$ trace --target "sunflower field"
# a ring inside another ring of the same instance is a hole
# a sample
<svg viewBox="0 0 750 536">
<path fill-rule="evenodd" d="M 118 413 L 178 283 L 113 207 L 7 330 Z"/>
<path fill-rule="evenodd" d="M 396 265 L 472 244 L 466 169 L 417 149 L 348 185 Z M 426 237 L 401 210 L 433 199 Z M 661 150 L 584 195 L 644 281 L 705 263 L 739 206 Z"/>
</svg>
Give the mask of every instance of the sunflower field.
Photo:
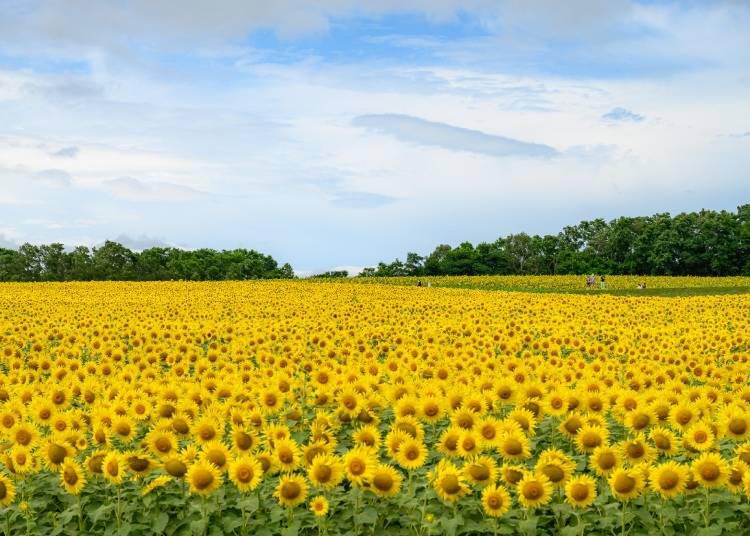
<svg viewBox="0 0 750 536">
<path fill-rule="evenodd" d="M 666 298 L 491 291 L 296 281 L 272 282 L 57 283 L 0 285 L 0 532 L 6 535 L 371 535 L 546 534 L 577 535 L 750 535 L 750 296 L 746 294 Z"/>
</svg>

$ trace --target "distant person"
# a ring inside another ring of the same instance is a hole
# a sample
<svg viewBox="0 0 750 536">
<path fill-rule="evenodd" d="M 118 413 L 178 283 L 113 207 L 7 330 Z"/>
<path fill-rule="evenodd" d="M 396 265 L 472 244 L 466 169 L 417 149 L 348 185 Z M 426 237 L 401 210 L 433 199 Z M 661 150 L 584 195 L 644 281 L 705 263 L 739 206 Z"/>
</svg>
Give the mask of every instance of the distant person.
<svg viewBox="0 0 750 536">
<path fill-rule="evenodd" d="M 417 288 L 422 286 L 422 284 L 421 280 L 418 279 L 416 283 Z"/>
<path fill-rule="evenodd" d="M 600 278 L 600 289 L 605 289 L 606 287 L 605 276 L 603 273 Z"/>
<path fill-rule="evenodd" d="M 429 280 L 427 283 L 427 287 L 430 288 L 432 287 L 432 284 Z"/>
</svg>

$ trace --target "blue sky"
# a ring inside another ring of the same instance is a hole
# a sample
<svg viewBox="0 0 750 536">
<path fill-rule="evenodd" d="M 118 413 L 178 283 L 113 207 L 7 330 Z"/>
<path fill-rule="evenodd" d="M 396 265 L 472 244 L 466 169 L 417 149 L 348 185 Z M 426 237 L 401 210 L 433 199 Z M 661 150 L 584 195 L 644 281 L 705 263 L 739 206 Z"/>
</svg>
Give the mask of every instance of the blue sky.
<svg viewBox="0 0 750 536">
<path fill-rule="evenodd" d="M 408 250 L 428 253 L 439 243 L 478 242 L 521 230 L 546 234 L 583 219 L 714 208 L 731 210 L 750 199 L 750 7 L 743 1 L 678 2 L 515 0 L 283 0 L 267 2 L 248 0 L 129 0 L 6 0 L 0 4 L 0 245 L 48 242 L 95 245 L 114 237 L 136 249 L 164 243 L 183 247 L 256 248 L 292 265 L 301 273 L 340 267 L 359 267 L 405 255 Z"/>
</svg>

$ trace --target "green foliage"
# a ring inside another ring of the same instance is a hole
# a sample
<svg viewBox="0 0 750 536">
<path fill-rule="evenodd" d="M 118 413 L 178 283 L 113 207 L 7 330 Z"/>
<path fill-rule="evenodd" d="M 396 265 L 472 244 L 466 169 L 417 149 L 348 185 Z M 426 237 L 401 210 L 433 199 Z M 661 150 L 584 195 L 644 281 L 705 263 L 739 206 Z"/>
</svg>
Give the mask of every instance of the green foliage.
<svg viewBox="0 0 750 536">
<path fill-rule="evenodd" d="M 750 275 L 750 205 L 742 205 L 734 212 L 704 210 L 676 215 L 658 214 L 648 217 L 621 217 L 608 222 L 602 219 L 582 222 L 574 226 L 567 226 L 557 235 L 533 236 L 523 233 L 507 235 L 491 243 L 480 243 L 476 247 L 466 241 L 457 247 L 441 244 L 426 258 L 410 251 L 404 263 L 398 259 L 389 264 L 381 262 L 376 267 L 364 269 L 362 276 L 483 275 L 554 275 L 596 273 L 616 274 L 717 276 Z"/>
<path fill-rule="evenodd" d="M 61 243 L 42 245 L 23 244 L 16 250 L 0 248 L 0 281 L 72 281 L 107 280 L 229 280 L 294 278 L 294 273 L 289 263 L 281 266 L 270 256 L 251 250 L 242 249 L 217 251 L 212 249 L 184 250 L 173 248 L 153 247 L 137 253 L 116 242 L 106 241 L 102 246 L 91 249 L 81 246 L 67 252 Z"/>
</svg>

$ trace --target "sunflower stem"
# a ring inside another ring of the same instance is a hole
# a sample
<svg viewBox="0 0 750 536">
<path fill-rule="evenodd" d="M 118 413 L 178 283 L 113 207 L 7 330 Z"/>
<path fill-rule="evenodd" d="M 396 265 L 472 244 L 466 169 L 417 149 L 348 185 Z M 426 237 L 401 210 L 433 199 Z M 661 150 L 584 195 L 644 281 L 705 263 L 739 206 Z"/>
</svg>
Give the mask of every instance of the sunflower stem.
<svg viewBox="0 0 750 536">
<path fill-rule="evenodd" d="M 705 496 L 704 513 L 703 518 L 704 516 L 704 524 L 705 528 L 709 528 L 710 516 L 710 489 L 707 487 L 705 487 Z"/>
</svg>

